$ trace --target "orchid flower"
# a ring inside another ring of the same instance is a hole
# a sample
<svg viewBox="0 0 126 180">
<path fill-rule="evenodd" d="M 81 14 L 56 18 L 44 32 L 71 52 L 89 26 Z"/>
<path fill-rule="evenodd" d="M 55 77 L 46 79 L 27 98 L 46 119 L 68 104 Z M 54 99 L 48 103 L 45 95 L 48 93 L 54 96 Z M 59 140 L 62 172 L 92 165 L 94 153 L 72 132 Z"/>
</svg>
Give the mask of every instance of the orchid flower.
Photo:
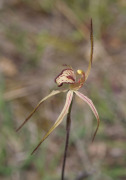
<svg viewBox="0 0 126 180">
<path fill-rule="evenodd" d="M 61 87 L 65 83 L 69 85 L 68 89 L 66 90 L 54 90 L 47 96 L 40 101 L 31 113 L 26 119 L 20 126 L 17 130 L 17 131 L 22 128 L 23 125 L 27 122 L 40 106 L 43 102 L 52 96 L 53 96 L 62 92 L 67 92 L 65 105 L 64 105 L 63 109 L 60 114 L 53 126 L 51 128 L 45 135 L 37 146 L 32 153 L 33 154 L 38 148 L 41 144 L 55 129 L 63 120 L 69 111 L 70 106 L 73 98 L 74 93 L 89 105 L 97 120 L 97 125 L 92 141 L 93 141 L 98 130 L 100 121 L 98 113 L 92 101 L 86 96 L 80 92 L 78 90 L 83 86 L 89 75 L 92 64 L 93 54 L 93 32 L 92 19 L 91 21 L 91 31 L 90 36 L 91 48 L 89 64 L 86 72 L 80 69 L 77 70 L 76 75 L 75 73 L 71 66 L 67 66 L 67 68 L 63 69 L 61 73 L 55 78 L 55 82 L 57 83 L 58 87 Z M 77 75 L 81 76 L 80 77 L 77 81 L 76 76 Z"/>
</svg>

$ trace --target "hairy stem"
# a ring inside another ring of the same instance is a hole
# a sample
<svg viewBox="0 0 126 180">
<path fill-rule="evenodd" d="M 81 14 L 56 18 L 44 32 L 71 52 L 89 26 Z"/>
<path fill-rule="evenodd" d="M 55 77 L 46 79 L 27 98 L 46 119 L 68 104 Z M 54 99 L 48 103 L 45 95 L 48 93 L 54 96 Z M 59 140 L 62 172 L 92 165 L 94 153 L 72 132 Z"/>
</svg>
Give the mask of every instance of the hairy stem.
<svg viewBox="0 0 126 180">
<path fill-rule="evenodd" d="M 68 150 L 69 138 L 70 133 L 71 121 L 71 112 L 73 101 L 74 100 L 72 100 L 69 110 L 68 115 L 67 113 L 66 126 L 66 135 L 65 146 L 63 160 L 62 171 L 61 176 L 61 180 L 64 180 L 65 167 L 67 155 Z"/>
</svg>

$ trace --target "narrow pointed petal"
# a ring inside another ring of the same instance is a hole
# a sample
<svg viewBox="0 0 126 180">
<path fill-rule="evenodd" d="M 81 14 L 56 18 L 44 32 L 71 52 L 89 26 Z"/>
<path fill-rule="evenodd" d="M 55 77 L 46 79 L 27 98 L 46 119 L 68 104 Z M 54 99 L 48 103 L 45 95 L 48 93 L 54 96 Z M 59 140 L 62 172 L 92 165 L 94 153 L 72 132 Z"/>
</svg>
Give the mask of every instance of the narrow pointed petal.
<svg viewBox="0 0 126 180">
<path fill-rule="evenodd" d="M 94 141 L 94 139 L 97 133 L 99 127 L 100 121 L 98 113 L 93 103 L 89 98 L 78 91 L 74 91 L 76 94 L 77 95 L 89 105 L 95 116 L 97 120 L 97 126 L 95 132 L 93 136 L 92 141 Z"/>
<path fill-rule="evenodd" d="M 42 103 L 50 97 L 62 92 L 66 92 L 67 90 L 60 91 L 56 90 L 53 90 L 51 93 L 40 101 L 30 114 L 25 120 L 19 127 L 16 131 L 19 131 L 23 126 L 31 117 L 36 111 Z"/>
<path fill-rule="evenodd" d="M 61 113 L 58 118 L 54 124 L 51 128 L 45 135 L 37 146 L 33 151 L 31 154 L 33 154 L 38 148 L 41 144 L 54 130 L 62 121 L 66 114 L 68 113 L 69 109 L 73 96 L 73 91 L 69 91 L 67 94 L 66 101 L 63 109 Z"/>
<path fill-rule="evenodd" d="M 91 47 L 90 58 L 88 68 L 85 74 L 85 79 L 87 80 L 88 77 L 91 69 L 93 57 L 93 29 L 92 18 L 91 20 L 91 28 L 90 37 Z"/>
</svg>

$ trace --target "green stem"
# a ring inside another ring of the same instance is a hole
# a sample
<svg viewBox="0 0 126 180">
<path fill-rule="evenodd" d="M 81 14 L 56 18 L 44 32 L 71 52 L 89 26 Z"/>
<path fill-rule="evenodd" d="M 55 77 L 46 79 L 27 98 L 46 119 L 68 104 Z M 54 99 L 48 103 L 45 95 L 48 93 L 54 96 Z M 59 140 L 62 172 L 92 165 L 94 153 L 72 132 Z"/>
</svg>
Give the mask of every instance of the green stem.
<svg viewBox="0 0 126 180">
<path fill-rule="evenodd" d="M 68 150 L 69 138 L 70 133 L 71 121 L 71 112 L 73 101 L 74 100 L 72 100 L 69 110 L 68 114 L 67 114 L 66 129 L 66 137 L 65 146 L 63 160 L 62 171 L 61 176 L 61 180 L 64 180 L 65 167 L 66 163 L 67 154 Z"/>
</svg>

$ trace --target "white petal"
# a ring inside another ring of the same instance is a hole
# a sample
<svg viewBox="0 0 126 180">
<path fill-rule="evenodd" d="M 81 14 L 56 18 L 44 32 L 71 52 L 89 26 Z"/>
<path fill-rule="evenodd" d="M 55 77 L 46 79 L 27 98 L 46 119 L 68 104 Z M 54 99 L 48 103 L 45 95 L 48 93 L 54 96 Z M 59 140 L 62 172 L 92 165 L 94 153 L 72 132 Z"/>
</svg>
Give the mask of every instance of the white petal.
<svg viewBox="0 0 126 180">
<path fill-rule="evenodd" d="M 95 116 L 97 120 L 97 127 L 94 134 L 92 141 L 94 140 L 96 134 L 99 127 L 100 121 L 98 113 L 93 103 L 89 98 L 78 91 L 74 91 L 76 94 L 77 95 L 89 105 Z"/>
<path fill-rule="evenodd" d="M 68 113 L 69 109 L 73 96 L 73 91 L 68 91 L 65 104 L 63 109 L 61 113 L 56 121 L 49 131 L 47 132 L 38 145 L 34 150 L 32 153 L 33 154 L 38 148 L 41 144 L 54 130 L 62 121 L 66 114 Z"/>
</svg>

